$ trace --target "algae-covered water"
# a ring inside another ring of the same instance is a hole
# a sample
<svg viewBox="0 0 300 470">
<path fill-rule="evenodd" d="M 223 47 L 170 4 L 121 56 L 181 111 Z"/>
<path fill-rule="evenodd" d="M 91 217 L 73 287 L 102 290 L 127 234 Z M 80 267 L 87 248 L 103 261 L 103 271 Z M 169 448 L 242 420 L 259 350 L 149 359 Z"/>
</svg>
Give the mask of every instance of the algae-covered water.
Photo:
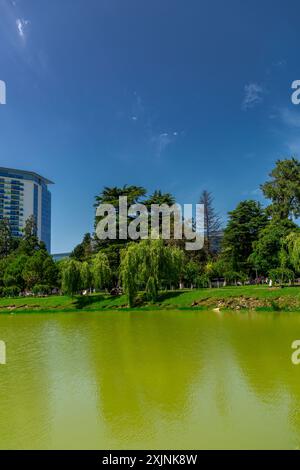
<svg viewBox="0 0 300 470">
<path fill-rule="evenodd" d="M 7 365 L 0 365 L 0 448 L 35 449 L 148 449 L 281 448 L 294 449 L 300 447 L 300 366 L 294 366 L 291 361 L 293 340 L 300 339 L 300 314 L 238 313 L 217 314 L 210 312 L 159 312 L 113 312 L 97 313 L 0 315 L 0 340 L 5 341 L 7 352 Z"/>
</svg>

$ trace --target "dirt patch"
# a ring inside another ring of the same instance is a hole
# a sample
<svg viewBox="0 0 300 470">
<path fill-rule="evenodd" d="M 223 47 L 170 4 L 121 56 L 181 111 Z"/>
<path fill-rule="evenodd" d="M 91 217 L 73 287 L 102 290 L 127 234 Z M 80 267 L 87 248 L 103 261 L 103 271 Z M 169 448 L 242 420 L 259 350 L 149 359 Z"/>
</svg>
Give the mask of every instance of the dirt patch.
<svg viewBox="0 0 300 470">
<path fill-rule="evenodd" d="M 33 305 L 23 304 L 25 305 L 21 305 L 15 306 L 17 305 L 0 306 L 0 309 L 3 310 L 13 311 L 14 310 L 29 309 L 36 309 L 40 308 L 40 305 Z"/>
<path fill-rule="evenodd" d="M 260 299 L 252 297 L 240 296 L 241 297 L 225 298 L 217 299 L 209 298 L 203 299 L 193 302 L 192 307 L 204 306 L 221 309 L 227 309 L 238 310 L 243 309 L 254 310 L 258 308 L 269 307 L 280 310 L 283 309 L 300 309 L 300 303 L 299 299 L 292 297 L 282 297 L 271 299 Z"/>
</svg>

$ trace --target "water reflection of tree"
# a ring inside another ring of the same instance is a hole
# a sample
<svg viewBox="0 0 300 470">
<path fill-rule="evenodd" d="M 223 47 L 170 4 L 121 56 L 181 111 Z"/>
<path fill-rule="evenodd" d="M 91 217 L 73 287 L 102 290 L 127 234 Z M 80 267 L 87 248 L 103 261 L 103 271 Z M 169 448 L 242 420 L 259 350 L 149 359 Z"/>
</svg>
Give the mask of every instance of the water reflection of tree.
<svg viewBox="0 0 300 470">
<path fill-rule="evenodd" d="M 300 369 L 291 364 L 291 344 L 300 334 L 300 318 L 299 314 L 261 313 L 249 313 L 240 315 L 232 314 L 226 318 L 226 329 L 229 335 L 229 343 L 232 348 L 236 361 L 239 365 L 240 370 L 250 387 L 260 401 L 271 408 L 280 406 L 284 395 L 288 398 L 288 417 L 296 432 L 300 436 Z"/>
<path fill-rule="evenodd" d="M 183 445 L 199 447 L 231 447 L 264 445 L 264 431 L 269 429 L 269 445 L 291 446 L 291 435 L 300 435 L 300 368 L 291 364 L 291 343 L 300 335 L 300 316 L 273 314 L 223 314 L 188 312 L 97 313 L 49 316 L 6 316 L 1 319 L 1 338 L 7 340 L 9 365 L 0 368 L 0 447 L 39 447 L 54 446 L 95 447 L 144 445 L 172 443 L 175 449 Z M 247 419 L 252 422 L 251 430 L 247 433 Z"/>
<path fill-rule="evenodd" d="M 25 449 L 45 447 L 50 444 L 49 425 L 50 407 L 49 390 L 49 376 L 47 368 L 48 363 L 45 339 L 43 332 L 44 321 L 40 322 L 38 318 L 27 316 L 13 317 L 4 315 L 1 319 L 1 337 L 5 338 L 8 352 L 6 365 L 0 368 L 0 449 Z"/>
<path fill-rule="evenodd" d="M 259 422 L 269 410 L 270 424 L 287 422 L 286 407 L 280 400 L 285 395 L 290 397 L 290 412 L 293 425 L 299 432 L 298 416 L 296 412 L 300 397 L 299 381 L 295 380 L 297 372 L 290 364 L 290 346 L 300 323 L 290 317 L 282 321 L 278 315 L 271 317 L 262 313 L 252 318 L 246 314 L 228 314 L 218 317 L 212 313 L 170 312 L 148 313 L 130 313 L 107 314 L 90 322 L 90 358 L 98 389 L 99 412 L 115 440 L 132 442 L 140 434 L 144 434 L 144 442 L 157 434 L 168 420 L 171 432 L 180 429 L 177 422 L 187 416 L 199 438 L 190 435 L 190 440 L 209 447 L 213 442 L 216 446 L 233 447 L 237 445 L 250 446 L 260 438 L 254 436 L 264 432 L 258 429 Z M 270 435 L 270 445 L 279 440 L 281 435 L 279 430 Z M 247 417 L 252 420 L 253 426 L 249 435 L 246 431 L 247 425 L 242 423 Z M 247 416 L 248 399 L 251 403 L 251 411 L 255 416 Z M 280 412 L 280 416 L 270 412 L 276 405 Z M 183 425 L 182 430 L 184 439 L 188 431 Z M 288 445 L 290 437 L 286 437 L 282 445 Z M 226 426 L 231 426 L 232 431 L 226 435 Z M 198 423 L 193 421 L 192 415 L 198 417 Z"/>
<path fill-rule="evenodd" d="M 189 392 L 194 382 L 200 380 L 203 363 L 202 338 L 205 333 L 196 315 L 192 313 L 173 314 L 169 313 L 148 313 L 144 312 L 131 314 L 123 313 L 107 315 L 101 319 L 101 328 L 96 318 L 90 328 L 97 328 L 97 334 L 93 335 L 93 342 L 90 346 L 95 375 L 99 388 L 99 406 L 102 414 L 108 425 L 116 434 L 120 435 L 124 432 L 129 432 L 135 435 L 146 427 L 151 434 L 151 427 L 158 417 L 167 417 L 171 420 L 178 418 L 188 411 L 189 401 Z M 151 411 L 155 416 L 149 415 Z"/>
</svg>

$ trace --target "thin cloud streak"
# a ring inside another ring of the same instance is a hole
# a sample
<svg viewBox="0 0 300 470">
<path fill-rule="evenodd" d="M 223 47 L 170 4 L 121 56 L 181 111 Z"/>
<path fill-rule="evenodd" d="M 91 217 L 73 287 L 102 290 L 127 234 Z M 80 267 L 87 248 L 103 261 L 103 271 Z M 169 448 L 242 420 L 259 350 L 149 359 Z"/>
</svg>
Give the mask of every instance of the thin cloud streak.
<svg viewBox="0 0 300 470">
<path fill-rule="evenodd" d="M 242 110 L 246 111 L 253 108 L 259 104 L 263 101 L 263 93 L 264 91 L 262 86 L 256 83 L 250 83 L 244 86 L 244 93 L 245 93 L 242 105 Z"/>
<path fill-rule="evenodd" d="M 25 40 L 26 36 L 26 29 L 27 29 L 29 24 L 30 24 L 29 20 L 28 20 L 21 18 L 17 18 L 16 21 L 17 30 L 19 35 L 22 39 L 23 40 Z"/>
<path fill-rule="evenodd" d="M 280 116 L 283 123 L 284 124 L 289 127 L 298 128 L 300 127 L 300 112 L 294 111 L 291 110 L 287 108 L 284 108 L 280 110 Z"/>
<path fill-rule="evenodd" d="M 151 142 L 154 146 L 155 156 L 159 158 L 162 156 L 162 155 L 171 144 L 174 143 L 176 138 L 178 134 L 177 132 L 172 132 L 171 134 L 167 133 L 162 133 L 156 136 L 152 136 L 151 141 Z"/>
</svg>

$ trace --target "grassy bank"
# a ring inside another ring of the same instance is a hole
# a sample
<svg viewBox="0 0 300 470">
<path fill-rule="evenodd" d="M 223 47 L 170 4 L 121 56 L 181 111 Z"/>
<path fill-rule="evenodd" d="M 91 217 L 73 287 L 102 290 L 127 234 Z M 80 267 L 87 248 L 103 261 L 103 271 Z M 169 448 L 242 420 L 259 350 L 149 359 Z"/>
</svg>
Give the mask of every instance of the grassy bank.
<svg viewBox="0 0 300 470">
<path fill-rule="evenodd" d="M 214 308 L 237 310 L 249 309 L 259 311 L 300 311 L 300 287 L 290 287 L 270 289 L 264 286 L 245 286 L 241 287 L 229 287 L 217 289 L 203 289 L 162 292 L 158 301 L 154 304 L 149 304 L 144 298 L 143 293 L 139 297 L 136 308 L 131 310 L 165 310 L 170 309 L 195 310 L 216 309 Z M 114 297 L 104 294 L 97 294 L 92 296 L 71 298 L 66 296 L 55 296 L 43 298 L 10 298 L 0 299 L 0 313 L 44 312 L 49 313 L 84 311 L 127 310 L 126 296 Z"/>
</svg>

